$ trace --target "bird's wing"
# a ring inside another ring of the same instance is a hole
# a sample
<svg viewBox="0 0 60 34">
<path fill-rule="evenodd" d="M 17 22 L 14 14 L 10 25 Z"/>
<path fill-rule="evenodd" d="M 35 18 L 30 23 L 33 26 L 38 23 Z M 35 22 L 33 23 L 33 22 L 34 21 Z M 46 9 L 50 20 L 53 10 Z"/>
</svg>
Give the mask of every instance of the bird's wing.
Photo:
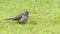
<svg viewBox="0 0 60 34">
<path fill-rule="evenodd" d="M 23 13 L 22 13 L 18 15 L 17 15 L 11 19 L 15 20 L 20 20 L 22 17 Z"/>
</svg>

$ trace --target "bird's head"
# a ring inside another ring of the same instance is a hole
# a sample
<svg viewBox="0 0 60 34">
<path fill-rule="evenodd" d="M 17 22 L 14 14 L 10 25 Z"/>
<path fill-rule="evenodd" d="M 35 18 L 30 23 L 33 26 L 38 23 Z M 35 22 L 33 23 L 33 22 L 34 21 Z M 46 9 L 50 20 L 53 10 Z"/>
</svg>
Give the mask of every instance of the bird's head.
<svg viewBox="0 0 60 34">
<path fill-rule="evenodd" d="M 25 11 L 24 14 L 26 16 L 28 16 L 29 12 L 27 11 Z"/>
</svg>

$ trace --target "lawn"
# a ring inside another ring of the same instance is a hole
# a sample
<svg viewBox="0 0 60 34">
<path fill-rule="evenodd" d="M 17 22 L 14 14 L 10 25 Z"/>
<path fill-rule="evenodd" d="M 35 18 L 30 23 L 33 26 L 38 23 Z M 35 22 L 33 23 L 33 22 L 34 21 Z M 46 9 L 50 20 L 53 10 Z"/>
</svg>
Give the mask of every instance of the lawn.
<svg viewBox="0 0 60 34">
<path fill-rule="evenodd" d="M 60 0 L 0 0 L 0 34 L 60 34 Z M 30 11 L 29 12 L 29 19 L 26 24 L 22 24 L 24 25 L 18 23 L 18 22 L 10 20 L 3 20 L 7 18 L 13 17 L 18 14 L 25 11 L 26 10 Z"/>
</svg>

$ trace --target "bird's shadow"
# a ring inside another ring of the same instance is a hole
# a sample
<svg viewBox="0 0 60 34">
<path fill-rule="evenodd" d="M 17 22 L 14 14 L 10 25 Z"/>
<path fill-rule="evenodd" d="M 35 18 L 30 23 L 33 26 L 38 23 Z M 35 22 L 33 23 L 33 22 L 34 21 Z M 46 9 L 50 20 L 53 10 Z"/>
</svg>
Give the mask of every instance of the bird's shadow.
<svg viewBox="0 0 60 34">
<path fill-rule="evenodd" d="M 27 22 L 20 22 L 16 21 L 17 24 L 23 25 L 29 23 Z"/>
</svg>

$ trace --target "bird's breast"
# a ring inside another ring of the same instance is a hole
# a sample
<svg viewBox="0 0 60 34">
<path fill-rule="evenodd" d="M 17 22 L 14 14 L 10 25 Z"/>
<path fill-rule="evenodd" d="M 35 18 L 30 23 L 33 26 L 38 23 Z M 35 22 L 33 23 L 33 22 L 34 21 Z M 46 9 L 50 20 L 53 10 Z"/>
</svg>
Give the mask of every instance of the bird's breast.
<svg viewBox="0 0 60 34">
<path fill-rule="evenodd" d="M 22 16 L 22 18 L 18 21 L 20 22 L 24 22 L 28 20 L 28 17 L 24 16 Z"/>
</svg>

